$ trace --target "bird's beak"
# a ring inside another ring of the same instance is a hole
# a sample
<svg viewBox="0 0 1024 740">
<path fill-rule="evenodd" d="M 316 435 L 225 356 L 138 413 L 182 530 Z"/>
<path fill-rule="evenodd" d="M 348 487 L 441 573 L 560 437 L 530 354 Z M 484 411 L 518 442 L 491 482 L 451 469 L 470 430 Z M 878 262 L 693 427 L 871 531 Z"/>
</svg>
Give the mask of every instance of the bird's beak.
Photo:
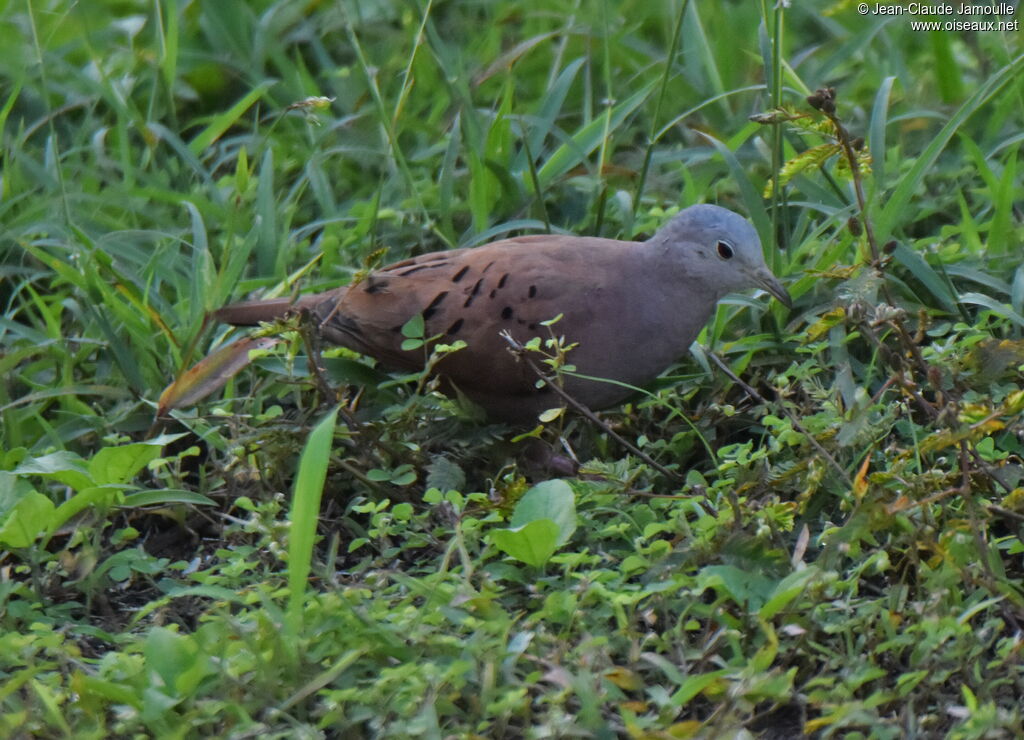
<svg viewBox="0 0 1024 740">
<path fill-rule="evenodd" d="M 766 268 L 757 272 L 754 276 L 757 285 L 779 300 L 786 307 L 792 309 L 792 300 L 788 292 L 777 278 Z"/>
</svg>

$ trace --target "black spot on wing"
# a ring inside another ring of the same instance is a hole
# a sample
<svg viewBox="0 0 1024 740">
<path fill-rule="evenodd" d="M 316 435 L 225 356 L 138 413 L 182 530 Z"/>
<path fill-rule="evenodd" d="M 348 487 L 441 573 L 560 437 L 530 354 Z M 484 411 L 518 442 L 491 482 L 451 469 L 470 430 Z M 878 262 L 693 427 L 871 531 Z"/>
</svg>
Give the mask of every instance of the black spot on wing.
<svg viewBox="0 0 1024 740">
<path fill-rule="evenodd" d="M 448 295 L 448 291 L 442 291 L 435 297 L 423 312 L 424 319 L 429 319 L 436 313 L 440 306 Z"/>
<path fill-rule="evenodd" d="M 474 285 L 469 294 L 463 306 L 467 308 L 472 304 L 474 300 L 480 292 L 482 287 L 483 279 L 484 278 L 480 278 Z"/>
<path fill-rule="evenodd" d="M 509 278 L 509 274 L 505 272 L 499 280 L 496 287 L 490 291 L 489 297 L 493 300 L 496 296 L 497 292 L 505 286 Z"/>
</svg>

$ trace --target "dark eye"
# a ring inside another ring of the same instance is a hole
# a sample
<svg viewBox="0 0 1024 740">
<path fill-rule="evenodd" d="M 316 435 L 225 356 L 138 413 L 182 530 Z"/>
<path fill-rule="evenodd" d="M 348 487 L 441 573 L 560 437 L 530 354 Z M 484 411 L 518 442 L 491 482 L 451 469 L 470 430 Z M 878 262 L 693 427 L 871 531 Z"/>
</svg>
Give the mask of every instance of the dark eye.
<svg viewBox="0 0 1024 740">
<path fill-rule="evenodd" d="M 718 255 L 725 260 L 731 259 L 734 255 L 734 249 L 728 242 L 721 240 L 717 242 L 716 248 Z"/>
</svg>

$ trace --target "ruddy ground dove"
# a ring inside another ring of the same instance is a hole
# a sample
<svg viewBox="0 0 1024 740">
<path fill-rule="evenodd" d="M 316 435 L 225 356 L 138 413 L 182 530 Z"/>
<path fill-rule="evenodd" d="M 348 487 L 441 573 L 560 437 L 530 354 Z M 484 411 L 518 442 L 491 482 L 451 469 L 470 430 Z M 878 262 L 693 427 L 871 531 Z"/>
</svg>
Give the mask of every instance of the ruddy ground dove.
<svg viewBox="0 0 1024 740">
<path fill-rule="evenodd" d="M 760 287 L 789 306 L 789 295 L 764 262 L 760 240 L 751 224 L 735 213 L 715 205 L 696 205 L 681 211 L 645 242 L 558 235 L 520 236 L 476 247 L 428 253 L 375 270 L 354 285 L 300 298 L 237 303 L 218 310 L 217 319 L 236 325 L 254 325 L 302 308 L 311 312 L 323 338 L 371 357 L 394 369 L 423 368 L 424 351 L 402 351 L 402 326 L 419 313 L 425 318 L 425 337 L 441 336 L 441 342 L 465 341 L 468 346 L 441 359 L 435 371 L 496 419 L 522 422 L 562 403 L 549 387 L 537 388 L 538 374 L 510 352 L 503 329 L 521 344 L 536 336 L 547 338 L 549 330 L 540 323 L 562 314 L 552 331 L 577 346 L 567 354 L 579 374 L 616 381 L 612 383 L 565 376 L 564 390 L 592 410 L 612 406 L 633 392 L 622 384 L 640 386 L 654 379 L 686 351 L 710 316 L 719 299 L 731 292 Z"/>
</svg>

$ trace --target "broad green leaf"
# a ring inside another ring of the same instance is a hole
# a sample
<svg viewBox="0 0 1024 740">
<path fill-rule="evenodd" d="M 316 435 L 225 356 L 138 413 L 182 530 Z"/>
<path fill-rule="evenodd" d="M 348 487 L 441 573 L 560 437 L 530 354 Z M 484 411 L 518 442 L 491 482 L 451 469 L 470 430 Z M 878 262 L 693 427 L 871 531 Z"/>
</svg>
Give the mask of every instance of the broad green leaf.
<svg viewBox="0 0 1024 740">
<path fill-rule="evenodd" d="M 210 670 L 208 657 L 204 655 L 194 637 L 180 634 L 164 627 L 156 626 L 149 631 L 145 641 L 143 651 L 147 667 L 160 677 L 168 694 L 183 697 L 191 695 L 198 683 Z"/>
<path fill-rule="evenodd" d="M 496 547 L 514 558 L 534 567 L 542 567 L 558 548 L 559 525 L 549 518 L 534 520 L 518 528 L 492 530 L 489 535 L 492 542 Z"/>
<path fill-rule="evenodd" d="M 11 509 L 0 527 L 0 543 L 9 548 L 24 548 L 33 544 L 41 532 L 48 529 L 52 520 L 55 508 L 52 502 L 45 495 L 33 490 L 26 494 Z"/>
<path fill-rule="evenodd" d="M 401 334 L 410 339 L 423 339 L 425 330 L 425 322 L 422 314 L 418 313 L 408 320 L 401 328 Z"/>
<path fill-rule="evenodd" d="M 142 699 L 139 693 L 125 684 L 101 679 L 81 672 L 75 672 L 72 676 L 72 685 L 77 694 L 91 702 L 97 699 L 107 699 L 113 703 L 133 707 L 138 711 L 142 706 Z"/>
<path fill-rule="evenodd" d="M 113 447 L 106 447 L 98 451 L 88 463 L 88 471 L 93 481 L 98 485 L 123 485 L 133 478 L 153 460 L 160 456 L 163 447 L 147 442 L 141 442 Z"/>
<path fill-rule="evenodd" d="M 13 472 L 19 476 L 31 474 L 53 479 L 76 490 L 82 490 L 95 484 L 87 469 L 87 463 L 78 455 L 69 451 L 59 451 L 42 456 L 25 460 Z"/>
<path fill-rule="evenodd" d="M 558 526 L 557 547 L 565 544 L 573 534 L 577 526 L 574 494 L 572 489 L 564 480 L 549 480 L 538 484 L 526 492 L 517 504 L 510 522 L 510 528 L 517 528 L 539 519 L 549 519 Z"/>
</svg>

